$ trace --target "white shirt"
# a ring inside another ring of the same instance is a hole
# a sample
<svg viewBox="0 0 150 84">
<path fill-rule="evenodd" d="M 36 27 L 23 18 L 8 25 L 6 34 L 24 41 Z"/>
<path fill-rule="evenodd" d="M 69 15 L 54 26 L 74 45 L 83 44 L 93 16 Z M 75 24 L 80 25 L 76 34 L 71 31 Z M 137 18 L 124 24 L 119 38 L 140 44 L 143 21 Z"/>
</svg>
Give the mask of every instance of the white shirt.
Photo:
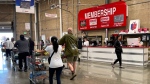
<svg viewBox="0 0 150 84">
<path fill-rule="evenodd" d="M 85 41 L 84 44 L 84 46 L 89 46 L 89 41 Z"/>
<path fill-rule="evenodd" d="M 15 47 L 14 46 L 15 42 L 16 41 L 10 43 L 10 49 L 14 49 Z"/>
<path fill-rule="evenodd" d="M 59 45 L 57 53 L 54 53 L 51 59 L 49 67 L 52 68 L 56 68 L 64 66 L 63 65 L 62 58 L 61 60 L 61 55 L 62 47 Z M 53 52 L 53 45 L 48 45 L 50 46 L 47 46 L 45 50 L 50 53 L 50 57 Z"/>
<path fill-rule="evenodd" d="M 11 41 L 7 40 L 5 43 L 6 49 L 11 49 Z"/>
<path fill-rule="evenodd" d="M 142 41 L 138 42 L 142 45 L 143 45 L 143 42 Z"/>
</svg>

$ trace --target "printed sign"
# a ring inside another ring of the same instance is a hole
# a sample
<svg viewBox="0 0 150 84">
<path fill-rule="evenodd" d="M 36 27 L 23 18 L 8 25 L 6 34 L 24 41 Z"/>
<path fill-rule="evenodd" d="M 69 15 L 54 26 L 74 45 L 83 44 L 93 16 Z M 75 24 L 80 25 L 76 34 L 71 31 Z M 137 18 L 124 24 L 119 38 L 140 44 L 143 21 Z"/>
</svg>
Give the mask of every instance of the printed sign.
<svg viewBox="0 0 150 84">
<path fill-rule="evenodd" d="M 30 23 L 25 23 L 25 28 L 28 32 L 30 29 Z"/>
<path fill-rule="evenodd" d="M 97 25 L 97 19 L 90 19 L 89 22 L 90 22 L 90 26 Z"/>
<path fill-rule="evenodd" d="M 140 28 L 140 20 L 130 20 L 129 31 L 129 33 L 137 33 L 139 28 Z"/>
<path fill-rule="evenodd" d="M 57 14 L 53 14 L 45 13 L 45 17 L 56 18 L 57 18 Z"/>
<path fill-rule="evenodd" d="M 34 13 L 34 8 L 35 10 L 34 4 L 34 0 L 16 0 L 16 12 L 25 13 Z"/>
<path fill-rule="evenodd" d="M 117 2 L 109 4 L 104 5 L 91 8 L 81 10 L 78 14 L 78 24 L 79 24 L 78 26 L 79 30 L 90 30 L 97 29 L 106 28 L 110 28 L 119 27 L 126 26 L 126 22 L 127 10 L 127 6 L 125 2 L 124 1 L 121 1 Z M 84 22 L 82 21 L 86 22 L 84 23 L 85 25 L 83 26 L 83 23 L 80 22 Z"/>
</svg>

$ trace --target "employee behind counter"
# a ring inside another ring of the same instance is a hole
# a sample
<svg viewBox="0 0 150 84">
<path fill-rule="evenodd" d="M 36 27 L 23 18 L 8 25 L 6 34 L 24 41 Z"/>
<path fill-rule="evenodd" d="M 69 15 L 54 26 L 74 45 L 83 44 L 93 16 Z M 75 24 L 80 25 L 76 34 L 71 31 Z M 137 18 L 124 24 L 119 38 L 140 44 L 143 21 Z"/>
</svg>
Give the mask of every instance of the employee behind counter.
<svg viewBox="0 0 150 84">
<path fill-rule="evenodd" d="M 84 39 L 83 46 L 98 46 L 99 44 L 100 43 L 95 40 L 97 39 L 93 39 L 89 40 L 85 37 Z"/>
<path fill-rule="evenodd" d="M 138 39 L 136 40 L 136 42 L 134 42 L 134 43 L 130 44 L 130 42 L 128 44 L 130 47 L 142 47 L 143 46 L 143 42 L 141 41 L 141 37 L 138 37 Z M 134 40 L 134 39 L 133 39 Z M 138 42 L 137 42 L 138 41 Z"/>
<path fill-rule="evenodd" d="M 139 44 L 137 45 L 140 47 L 144 46 L 143 45 L 143 42 L 141 41 L 141 37 L 138 37 Z"/>
</svg>

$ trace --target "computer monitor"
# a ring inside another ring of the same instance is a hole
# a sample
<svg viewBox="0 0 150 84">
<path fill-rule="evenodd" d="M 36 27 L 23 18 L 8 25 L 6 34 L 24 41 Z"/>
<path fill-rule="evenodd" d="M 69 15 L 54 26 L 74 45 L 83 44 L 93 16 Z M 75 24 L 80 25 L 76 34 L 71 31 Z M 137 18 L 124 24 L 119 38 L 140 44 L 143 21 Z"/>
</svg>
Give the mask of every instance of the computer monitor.
<svg viewBox="0 0 150 84">
<path fill-rule="evenodd" d="M 139 44 L 138 38 L 127 38 L 127 44 L 130 45 L 135 45 L 135 46 Z"/>
</svg>

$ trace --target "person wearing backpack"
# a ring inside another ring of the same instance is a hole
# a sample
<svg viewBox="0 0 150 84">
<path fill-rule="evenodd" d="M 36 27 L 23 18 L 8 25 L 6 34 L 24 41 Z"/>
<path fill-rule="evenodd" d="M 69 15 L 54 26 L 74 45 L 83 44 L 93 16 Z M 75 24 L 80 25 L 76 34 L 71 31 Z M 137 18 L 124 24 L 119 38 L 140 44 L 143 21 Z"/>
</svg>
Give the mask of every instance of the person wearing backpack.
<svg viewBox="0 0 150 84">
<path fill-rule="evenodd" d="M 65 50 L 64 54 L 67 58 L 67 63 L 69 67 L 69 69 L 70 69 L 72 73 L 72 77 L 69 79 L 72 80 L 76 77 L 75 69 L 76 71 L 76 63 L 78 56 L 79 52 L 78 51 L 78 43 L 77 38 L 73 35 L 72 28 L 68 28 L 68 32 L 67 30 L 68 34 L 66 34 L 59 40 L 59 44 L 63 46 L 65 43 Z"/>
</svg>

